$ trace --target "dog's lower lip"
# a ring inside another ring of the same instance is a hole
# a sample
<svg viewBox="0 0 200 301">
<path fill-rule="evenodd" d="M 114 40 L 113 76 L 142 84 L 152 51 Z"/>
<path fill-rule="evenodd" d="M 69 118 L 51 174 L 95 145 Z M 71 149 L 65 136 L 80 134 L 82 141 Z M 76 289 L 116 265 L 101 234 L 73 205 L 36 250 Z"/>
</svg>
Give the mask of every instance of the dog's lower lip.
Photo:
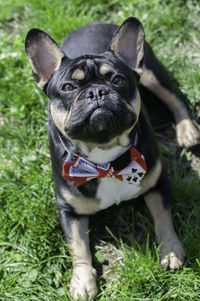
<svg viewBox="0 0 200 301">
<path fill-rule="evenodd" d="M 110 131 L 115 124 L 115 119 L 113 114 L 111 111 L 104 108 L 97 108 L 90 116 L 89 121 L 89 125 L 91 128 L 93 130 L 98 133 L 102 133 L 108 131 Z"/>
<path fill-rule="evenodd" d="M 100 108 L 95 109 L 91 114 L 90 116 L 94 115 L 95 113 L 95 115 L 100 114 L 106 115 L 107 114 L 112 114 L 113 116 L 113 113 L 109 110 L 108 109 L 103 107 L 98 107 Z"/>
</svg>

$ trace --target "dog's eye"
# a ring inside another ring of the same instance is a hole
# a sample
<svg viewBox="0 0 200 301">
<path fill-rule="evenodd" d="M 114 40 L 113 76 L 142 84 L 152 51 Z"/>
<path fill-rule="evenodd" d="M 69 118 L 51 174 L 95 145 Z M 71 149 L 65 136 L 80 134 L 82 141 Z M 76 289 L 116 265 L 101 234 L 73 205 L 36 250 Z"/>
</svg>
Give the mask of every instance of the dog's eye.
<svg viewBox="0 0 200 301">
<path fill-rule="evenodd" d="M 114 77 L 114 79 L 112 81 L 113 84 L 118 85 L 124 85 L 125 83 L 125 79 L 124 78 L 120 76 L 118 76 Z"/>
<path fill-rule="evenodd" d="M 70 83 L 65 83 L 62 87 L 62 91 L 65 92 L 69 92 L 75 89 L 75 87 Z"/>
</svg>

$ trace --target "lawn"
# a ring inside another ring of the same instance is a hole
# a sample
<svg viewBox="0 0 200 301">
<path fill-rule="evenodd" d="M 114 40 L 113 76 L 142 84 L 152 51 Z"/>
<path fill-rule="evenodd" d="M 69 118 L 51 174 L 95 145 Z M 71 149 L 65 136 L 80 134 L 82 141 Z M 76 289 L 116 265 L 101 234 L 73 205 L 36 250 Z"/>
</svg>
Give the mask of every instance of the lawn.
<svg viewBox="0 0 200 301">
<path fill-rule="evenodd" d="M 172 77 L 176 79 L 186 99 L 190 114 L 197 126 L 200 113 L 200 97 L 199 93 L 200 71 L 200 5 L 198 0 L 173 0 L 169 1 L 153 0 L 90 0 L 86 1 L 80 0 L 34 0 L 30 1 L 16 0 L 0 0 L 0 217 L 0 300 L 33 301 L 62 301 L 71 300 L 69 293 L 69 282 L 71 275 L 71 259 L 58 222 L 48 145 L 46 109 L 48 100 L 42 92 L 36 87 L 24 49 L 24 42 L 27 31 L 33 27 L 38 27 L 49 33 L 60 44 L 68 32 L 78 27 L 86 24 L 95 19 L 120 24 L 126 17 L 133 15 L 141 19 L 144 25 L 147 41 L 151 43 L 156 54 L 168 69 Z M 107 301 L 152 300 L 200 300 L 200 184 L 199 155 L 178 147 L 174 138 L 173 124 L 167 122 L 157 128 L 157 136 L 161 138 L 160 148 L 167 166 L 172 185 L 173 196 L 172 209 L 175 227 L 186 250 L 187 258 L 183 271 L 167 271 L 159 265 L 159 248 L 156 244 L 152 220 L 148 211 L 141 200 L 137 200 L 134 207 L 131 202 L 112 208 L 91 219 L 91 239 L 94 258 L 94 265 L 98 271 L 99 278 L 98 283 L 99 293 L 95 300 Z M 162 128 L 171 135 L 163 135 Z"/>
</svg>

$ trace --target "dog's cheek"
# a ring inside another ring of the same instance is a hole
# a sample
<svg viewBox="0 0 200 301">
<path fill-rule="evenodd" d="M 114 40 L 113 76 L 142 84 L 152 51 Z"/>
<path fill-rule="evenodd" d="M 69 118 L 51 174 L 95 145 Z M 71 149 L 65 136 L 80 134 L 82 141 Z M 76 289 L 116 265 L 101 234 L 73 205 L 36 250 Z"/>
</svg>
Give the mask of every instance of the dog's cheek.
<svg viewBox="0 0 200 301">
<path fill-rule="evenodd" d="M 137 119 L 136 121 L 138 120 L 141 108 L 141 100 L 140 95 L 138 89 L 136 95 L 130 102 L 130 105 L 133 109 L 136 115 Z"/>
<path fill-rule="evenodd" d="M 61 106 L 58 107 L 56 103 L 57 102 L 51 102 L 50 105 L 50 110 L 52 118 L 56 126 L 61 133 L 66 137 L 66 133 L 64 129 L 65 125 L 66 125 L 69 118 L 69 111 L 65 111 L 67 110 Z"/>
</svg>

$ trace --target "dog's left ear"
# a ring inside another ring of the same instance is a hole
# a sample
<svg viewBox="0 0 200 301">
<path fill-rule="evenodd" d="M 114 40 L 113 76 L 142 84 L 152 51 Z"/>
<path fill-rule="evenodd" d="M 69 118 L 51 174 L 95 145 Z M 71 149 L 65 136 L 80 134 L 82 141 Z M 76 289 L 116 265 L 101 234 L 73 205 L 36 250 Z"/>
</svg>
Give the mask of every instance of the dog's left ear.
<svg viewBox="0 0 200 301">
<path fill-rule="evenodd" d="M 142 63 L 144 55 L 144 41 L 145 35 L 144 30 L 142 24 L 137 18 L 134 17 L 130 17 L 124 21 L 115 34 L 113 38 L 110 46 L 110 50 L 112 50 L 116 56 L 126 63 L 129 66 L 137 72 L 141 73 L 139 72 L 142 66 Z"/>
<path fill-rule="evenodd" d="M 65 55 L 64 53 L 54 40 L 47 34 L 41 30 L 33 28 L 29 31 L 26 38 L 25 45 L 25 49 L 31 64 L 34 76 L 37 83 L 40 88 L 43 89 L 45 85 L 50 79 L 53 75 L 58 69 L 61 64 L 62 59 Z"/>
</svg>

